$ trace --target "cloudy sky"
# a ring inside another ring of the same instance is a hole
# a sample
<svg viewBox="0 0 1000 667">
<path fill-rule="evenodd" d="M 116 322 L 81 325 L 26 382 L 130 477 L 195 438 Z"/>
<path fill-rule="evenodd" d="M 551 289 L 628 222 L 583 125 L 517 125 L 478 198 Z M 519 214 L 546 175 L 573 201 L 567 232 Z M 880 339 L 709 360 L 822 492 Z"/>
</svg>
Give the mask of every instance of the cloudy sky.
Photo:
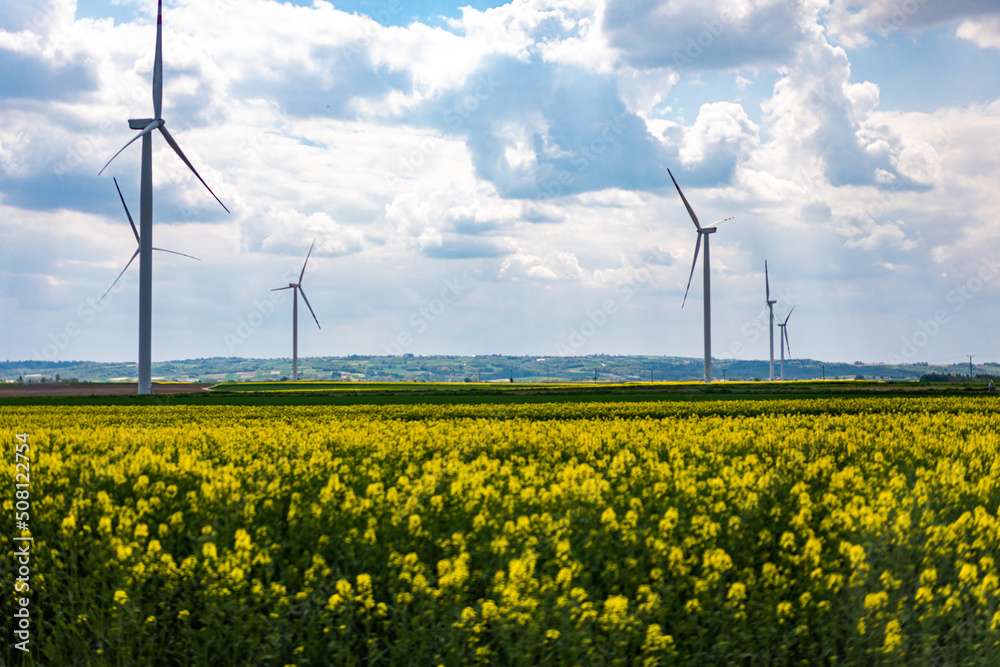
<svg viewBox="0 0 1000 667">
<path fill-rule="evenodd" d="M 671 169 L 703 223 L 734 215 L 712 238 L 713 354 L 718 358 L 767 358 L 766 318 L 754 324 L 764 300 L 765 259 L 781 319 L 795 306 L 789 327 L 792 355 L 836 362 L 1000 360 L 1000 217 L 1000 3 L 996 0 L 515 0 L 511 2 L 164 0 L 164 120 L 194 165 L 232 213 L 224 212 L 158 135 L 154 140 L 155 246 L 194 255 L 200 262 L 161 252 L 154 255 L 153 361 L 214 356 L 291 356 L 290 292 L 270 292 L 296 278 L 312 240 L 316 242 L 303 285 L 323 330 L 300 312 L 300 354 L 639 354 L 702 355 L 702 261 L 682 309 L 697 234 L 666 172 Z M 133 136 L 126 120 L 150 117 L 156 5 L 152 0 L 0 0 L 0 358 L 135 361 L 137 354 L 138 261 L 101 303 L 97 303 L 137 247 L 111 178 L 117 178 L 133 216 L 139 209 L 139 141 L 97 176 L 105 162 Z"/>
</svg>

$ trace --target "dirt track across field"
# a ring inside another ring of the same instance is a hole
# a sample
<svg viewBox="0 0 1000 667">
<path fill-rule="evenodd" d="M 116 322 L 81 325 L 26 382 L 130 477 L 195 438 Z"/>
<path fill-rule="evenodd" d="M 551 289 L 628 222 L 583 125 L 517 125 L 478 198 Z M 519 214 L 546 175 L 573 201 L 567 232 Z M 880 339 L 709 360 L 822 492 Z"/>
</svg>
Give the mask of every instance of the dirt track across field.
<svg viewBox="0 0 1000 667">
<path fill-rule="evenodd" d="M 29 397 L 50 396 L 54 397 L 73 396 L 92 396 L 137 395 L 137 383 L 50 383 L 8 384 L 0 384 L 0 398 L 7 397 Z M 199 393 L 214 385 L 209 383 L 178 383 L 160 384 L 153 382 L 152 387 L 153 394 L 174 394 Z"/>
</svg>

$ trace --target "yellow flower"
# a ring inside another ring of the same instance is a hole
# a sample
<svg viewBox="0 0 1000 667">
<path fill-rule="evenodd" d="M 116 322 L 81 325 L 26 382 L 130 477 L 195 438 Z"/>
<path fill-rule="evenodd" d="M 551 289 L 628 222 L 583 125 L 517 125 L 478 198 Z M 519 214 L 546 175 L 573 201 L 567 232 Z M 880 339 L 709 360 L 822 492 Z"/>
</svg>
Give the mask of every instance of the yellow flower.
<svg viewBox="0 0 1000 667">
<path fill-rule="evenodd" d="M 235 534 L 235 548 L 238 550 L 242 550 L 249 551 L 252 547 L 252 542 L 249 533 L 240 527 Z"/>
<path fill-rule="evenodd" d="M 119 589 L 115 591 L 113 598 L 116 605 L 124 605 L 128 601 L 128 597 L 125 591 Z"/>
<path fill-rule="evenodd" d="M 202 547 L 202 556 L 208 559 L 213 559 L 217 558 L 217 552 L 215 544 L 211 542 L 206 542 Z"/>
<path fill-rule="evenodd" d="M 882 650 L 886 653 L 891 653 L 903 642 L 902 632 L 900 624 L 897 620 L 893 619 L 887 624 L 885 638 Z"/>
</svg>

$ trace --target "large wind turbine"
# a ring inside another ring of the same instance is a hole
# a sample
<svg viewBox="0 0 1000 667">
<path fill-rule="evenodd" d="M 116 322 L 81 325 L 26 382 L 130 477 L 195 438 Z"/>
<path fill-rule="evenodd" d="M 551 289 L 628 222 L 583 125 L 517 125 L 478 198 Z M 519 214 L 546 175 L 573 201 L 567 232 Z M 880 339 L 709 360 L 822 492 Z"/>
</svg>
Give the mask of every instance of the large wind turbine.
<svg viewBox="0 0 1000 667">
<path fill-rule="evenodd" d="M 691 283 L 703 237 L 705 246 L 704 259 L 704 352 L 705 376 L 705 382 L 710 383 L 712 378 L 711 369 L 711 318 L 710 295 L 710 260 L 709 235 L 716 232 L 717 225 L 732 219 L 731 217 L 720 220 L 707 227 L 701 226 L 696 215 L 678 185 L 672 174 L 668 169 L 671 178 L 697 230 L 698 235 L 691 272 L 682 304 L 683 309 Z"/>
<path fill-rule="evenodd" d="M 770 299 L 769 290 L 769 284 L 767 262 L 765 259 L 765 275 L 766 297 L 765 304 L 756 321 L 759 321 L 765 310 L 769 310 L 770 346 L 770 381 L 774 381 L 774 357 L 773 350 L 774 322 L 773 305 L 778 301 Z"/>
<path fill-rule="evenodd" d="M 223 207 L 228 213 L 229 211 L 198 173 L 167 129 L 161 113 L 162 109 L 162 0 L 158 0 L 158 9 L 152 87 L 154 119 L 129 119 L 129 129 L 142 131 L 132 139 L 108 161 L 100 173 L 123 151 L 137 139 L 142 137 L 139 247 L 140 273 L 138 394 L 151 394 L 151 322 L 152 300 L 152 245 L 153 201 L 152 170 L 152 131 L 158 129 L 168 144 Z"/>
<path fill-rule="evenodd" d="M 107 295 L 140 253 L 141 245 L 141 239 L 128 209 L 121 191 L 115 177 L 114 181 L 130 225 L 137 242 L 137 249 L 123 269 L 118 275 L 115 280 L 98 301 L 99 303 Z M 201 261 L 196 257 L 175 251 L 154 247 L 152 250 L 154 250 L 178 255 Z"/>
<path fill-rule="evenodd" d="M 780 376 L 782 381 L 784 381 L 784 363 L 785 359 L 784 354 L 785 348 L 787 347 L 790 359 L 790 342 L 789 344 L 786 325 L 795 307 L 793 306 L 783 322 L 778 324 L 781 330 L 779 344 L 780 349 L 781 347 L 781 357 Z"/>
<path fill-rule="evenodd" d="M 315 243 L 315 239 L 310 247 L 297 283 L 290 283 L 285 287 L 272 289 L 271 291 L 277 291 L 291 289 L 293 290 L 293 375 L 292 380 L 297 382 L 297 314 L 298 310 L 297 303 L 297 297 L 300 292 L 319 329 L 321 328 L 314 312 L 310 305 L 302 287 L 302 282 L 307 263 Z"/>
</svg>

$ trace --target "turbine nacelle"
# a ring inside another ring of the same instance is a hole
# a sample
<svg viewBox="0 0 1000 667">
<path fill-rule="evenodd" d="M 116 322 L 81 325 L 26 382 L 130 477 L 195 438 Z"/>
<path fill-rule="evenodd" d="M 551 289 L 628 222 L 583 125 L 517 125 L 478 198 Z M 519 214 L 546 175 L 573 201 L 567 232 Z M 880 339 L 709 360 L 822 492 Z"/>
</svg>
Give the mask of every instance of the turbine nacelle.
<svg viewBox="0 0 1000 667">
<path fill-rule="evenodd" d="M 161 119 L 129 119 L 129 128 L 133 130 L 141 130 L 145 131 L 155 129 L 155 127 L 164 125 L 166 123 Z"/>
</svg>

